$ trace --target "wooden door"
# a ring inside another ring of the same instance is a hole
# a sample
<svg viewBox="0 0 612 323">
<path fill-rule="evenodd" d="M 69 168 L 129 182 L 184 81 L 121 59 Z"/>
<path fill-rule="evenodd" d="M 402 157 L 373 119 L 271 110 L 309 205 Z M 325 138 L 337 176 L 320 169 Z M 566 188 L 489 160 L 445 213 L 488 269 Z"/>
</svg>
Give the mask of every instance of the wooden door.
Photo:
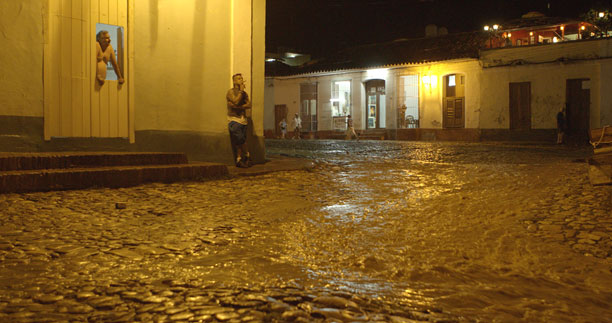
<svg viewBox="0 0 612 323">
<path fill-rule="evenodd" d="M 287 120 L 287 113 L 288 113 L 286 105 L 275 105 L 275 133 L 276 137 L 280 137 L 281 136 L 280 123 L 284 118 L 287 123 L 287 128 L 288 130 L 291 124 L 289 120 Z"/>
<path fill-rule="evenodd" d="M 590 79 L 568 79 L 566 82 L 566 114 L 567 136 L 568 141 L 577 144 L 584 144 L 588 143 L 588 134 L 590 126 L 589 118 L 590 118 Z"/>
<path fill-rule="evenodd" d="M 49 140 L 53 137 L 128 137 L 133 138 L 128 116 L 128 84 L 130 77 L 128 70 L 128 58 L 125 54 L 128 43 L 127 31 L 128 21 L 128 0 L 64 0 L 49 2 L 48 12 L 47 37 L 44 50 L 44 121 L 45 139 Z M 125 82 L 122 86 L 115 80 L 107 80 L 101 87 L 95 79 L 96 57 L 96 27 L 98 23 L 116 26 L 122 30 L 115 38 L 122 44 L 115 48 Z"/>
<path fill-rule="evenodd" d="M 509 104 L 510 130 L 527 130 L 531 129 L 531 119 L 530 96 L 530 82 L 522 82 L 518 83 L 509 83 Z"/>
<path fill-rule="evenodd" d="M 443 123 L 444 128 L 463 128 L 465 121 L 465 92 L 464 88 L 465 78 L 463 75 L 455 74 L 444 76 L 444 97 L 443 110 L 444 114 Z"/>
</svg>

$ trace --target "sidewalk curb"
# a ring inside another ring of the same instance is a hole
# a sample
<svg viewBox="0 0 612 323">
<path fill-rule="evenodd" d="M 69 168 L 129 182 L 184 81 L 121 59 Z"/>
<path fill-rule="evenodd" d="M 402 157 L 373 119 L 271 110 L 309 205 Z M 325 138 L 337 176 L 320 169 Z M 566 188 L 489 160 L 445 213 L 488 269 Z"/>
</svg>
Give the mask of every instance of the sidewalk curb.
<svg viewBox="0 0 612 323">
<path fill-rule="evenodd" d="M 303 170 L 311 169 L 315 167 L 315 163 L 309 159 L 280 156 L 268 156 L 266 159 L 266 163 L 262 164 L 256 164 L 249 168 L 240 168 L 233 166 L 227 166 L 230 177 L 247 176 L 257 176 L 275 172 Z"/>
</svg>

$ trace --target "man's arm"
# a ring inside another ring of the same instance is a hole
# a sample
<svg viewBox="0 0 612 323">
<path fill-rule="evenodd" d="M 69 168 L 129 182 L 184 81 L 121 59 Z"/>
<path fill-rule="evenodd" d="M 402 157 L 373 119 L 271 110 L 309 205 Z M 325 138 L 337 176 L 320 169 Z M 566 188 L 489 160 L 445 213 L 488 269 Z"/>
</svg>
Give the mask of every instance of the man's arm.
<svg viewBox="0 0 612 323">
<path fill-rule="evenodd" d="M 244 91 L 241 91 L 236 94 L 234 93 L 233 89 L 230 89 L 227 94 L 226 98 L 228 107 L 233 108 L 241 109 L 245 110 L 251 108 L 251 102 L 248 96 L 246 101 L 244 104 L 240 105 L 239 104 L 242 100 L 245 95 L 247 95 Z"/>
<path fill-rule="evenodd" d="M 233 89 L 229 89 L 227 93 L 226 98 L 228 106 L 228 107 L 235 108 L 239 108 L 238 104 L 239 104 L 243 96 L 242 90 L 236 94 L 234 93 Z"/>
<path fill-rule="evenodd" d="M 111 45 L 109 45 L 111 53 L 110 57 L 111 63 L 118 78 L 118 82 L 121 84 L 125 83 L 122 75 L 118 67 L 118 66 L 114 52 L 114 51 Z"/>
</svg>

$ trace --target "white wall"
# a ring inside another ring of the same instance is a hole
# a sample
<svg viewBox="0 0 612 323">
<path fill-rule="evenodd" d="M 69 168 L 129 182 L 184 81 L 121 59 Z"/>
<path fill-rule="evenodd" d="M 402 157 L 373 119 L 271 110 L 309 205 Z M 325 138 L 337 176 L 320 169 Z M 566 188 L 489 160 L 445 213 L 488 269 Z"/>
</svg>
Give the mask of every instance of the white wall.
<svg viewBox="0 0 612 323">
<path fill-rule="evenodd" d="M 39 117 L 43 117 L 43 84 L 42 80 L 43 62 L 43 45 L 45 41 L 43 37 L 43 14 L 46 0 L 30 0 L 26 1 L 4 0 L 0 2 L 0 33 L 3 42 L 0 48 L 0 115 Z"/>
<path fill-rule="evenodd" d="M 274 130 L 276 125 L 275 124 L 275 86 L 273 78 L 265 78 L 264 97 L 264 108 L 263 125 L 264 129 L 269 130 Z"/>
<path fill-rule="evenodd" d="M 330 100 L 331 98 L 332 82 L 351 80 L 352 115 L 356 129 L 365 129 L 366 121 L 365 109 L 366 105 L 365 83 L 370 80 L 379 79 L 385 80 L 386 94 L 386 129 L 393 129 L 397 128 L 397 78 L 402 75 L 413 74 L 426 75 L 437 78 L 436 86 L 425 86 L 420 79 L 419 92 L 419 115 L 421 128 L 442 128 L 443 124 L 442 115 L 443 76 L 450 74 L 461 74 L 466 76 L 466 128 L 477 128 L 479 123 L 480 103 L 480 66 L 477 60 L 473 59 L 459 60 L 389 69 L 379 69 L 367 71 L 352 71 L 340 72 L 333 74 L 315 75 L 300 77 L 282 77 L 270 78 L 269 82 L 273 83 L 274 90 L 266 92 L 274 95 L 274 102 L 266 105 L 266 109 L 274 109 L 274 105 L 283 104 L 287 105 L 289 117 L 299 111 L 300 83 L 318 82 L 318 131 L 333 131 Z M 274 129 L 273 112 L 266 115 L 265 127 L 269 130 Z"/>
<path fill-rule="evenodd" d="M 243 0 L 183 0 L 179 1 L 136 1 L 135 16 L 136 25 L 135 36 L 135 78 L 136 130 L 182 130 L 217 133 L 227 133 L 227 115 L 225 95 L 232 85 L 231 76 L 235 73 L 242 73 L 247 83 L 247 91 L 253 102 L 253 117 L 256 134 L 263 135 L 264 78 L 263 73 L 264 58 L 265 0 L 253 1 L 253 35 L 251 35 L 251 1 Z"/>
<path fill-rule="evenodd" d="M 273 110 L 275 105 L 287 105 L 287 121 L 289 129 L 292 129 L 291 121 L 295 113 L 299 113 L 300 89 L 300 83 L 305 82 L 305 79 L 291 79 L 281 82 L 274 82 L 273 92 L 274 98 L 274 102 L 271 106 Z M 274 109 L 271 114 L 266 114 L 266 124 L 270 125 L 270 128 L 265 129 L 274 130 Z"/>
<path fill-rule="evenodd" d="M 542 46 L 535 49 L 541 56 L 530 54 L 529 58 L 540 63 L 536 64 L 516 65 L 482 68 L 479 61 L 475 59 L 469 59 L 394 68 L 385 76 L 387 99 L 387 128 L 394 129 L 397 108 L 396 81 L 399 76 L 409 74 L 420 74 L 419 93 L 419 115 L 421 128 L 443 128 L 443 76 L 450 74 L 460 74 L 465 76 L 465 128 L 498 129 L 509 129 L 509 82 L 531 82 L 531 129 L 556 129 L 556 114 L 565 104 L 566 79 L 587 78 L 591 80 L 591 105 L 590 116 L 591 127 L 595 128 L 612 123 L 612 59 L 584 60 L 548 63 L 544 63 L 544 59 L 554 58 L 563 53 L 549 53 L 565 47 Z M 367 72 L 357 72 L 313 77 L 308 80 L 319 82 L 319 130 L 332 130 L 329 100 L 331 96 L 331 82 L 335 80 L 353 80 L 352 96 L 355 125 L 356 129 L 364 129 L 365 117 L 363 110 L 365 106 L 364 82 L 369 79 L 382 78 L 368 76 Z M 275 104 L 288 104 L 290 114 L 297 112 L 299 105 L 299 84 L 306 81 L 306 78 L 274 78 L 275 94 Z M 494 56 L 491 52 L 485 53 L 485 60 L 490 67 L 493 62 L 501 63 L 510 61 L 519 56 L 507 48 Z M 600 42 L 586 42 L 583 53 L 596 52 L 600 54 L 612 53 L 612 41 L 605 40 Z M 436 86 L 427 86 L 421 81 L 424 75 L 437 78 Z M 575 43 L 569 45 L 572 55 L 579 57 L 579 51 Z M 525 48 L 518 48 L 523 52 Z"/>
<path fill-rule="evenodd" d="M 461 59 L 463 60 L 447 61 L 438 63 L 410 66 L 398 71 L 398 75 L 419 74 L 419 110 L 420 128 L 426 128 L 441 129 L 443 126 L 443 81 L 445 75 L 454 74 L 459 74 L 465 76 L 465 128 L 477 128 L 480 116 L 480 65 L 476 59 Z M 423 76 L 429 76 L 431 80 L 429 86 L 423 82 Z M 434 77 L 437 81 L 432 81 Z"/>
<path fill-rule="evenodd" d="M 134 32 L 135 60 L 135 98 L 136 130 L 186 130 L 208 132 L 221 132 L 228 128 L 225 121 L 226 115 L 225 94 L 231 86 L 232 63 L 231 59 L 232 38 L 231 34 L 232 22 L 231 1 L 223 0 L 198 1 L 193 0 L 181 1 L 136 1 L 135 12 L 136 26 Z"/>
<path fill-rule="evenodd" d="M 587 78 L 591 80 L 590 92 L 591 96 L 590 127 L 595 128 L 612 123 L 612 60 L 612 39 L 598 39 L 578 42 L 567 42 L 543 46 L 535 46 L 489 50 L 481 52 L 483 65 L 482 96 L 482 115 L 480 128 L 509 128 L 509 82 L 531 82 L 531 95 L 532 129 L 547 129 L 556 128 L 555 116 L 559 109 L 565 105 L 567 79 Z"/>
<path fill-rule="evenodd" d="M 520 66 L 485 68 L 483 72 L 482 82 L 480 127 L 486 129 L 509 129 L 509 82 L 531 82 L 531 129 L 556 129 L 556 115 L 560 108 L 565 107 L 566 95 L 566 79 L 587 78 L 591 79 L 591 124 L 598 126 L 599 112 L 600 108 L 599 101 L 599 64 L 594 61 L 586 61 L 581 63 L 569 64 L 556 63 L 552 64 L 539 64 Z"/>
</svg>

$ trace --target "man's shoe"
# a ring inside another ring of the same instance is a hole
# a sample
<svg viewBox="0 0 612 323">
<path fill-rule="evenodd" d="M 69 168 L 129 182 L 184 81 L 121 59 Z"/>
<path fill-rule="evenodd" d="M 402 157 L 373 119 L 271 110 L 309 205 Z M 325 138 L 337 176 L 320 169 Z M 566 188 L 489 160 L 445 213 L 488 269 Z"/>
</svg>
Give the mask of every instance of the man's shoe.
<svg viewBox="0 0 612 323">
<path fill-rule="evenodd" d="M 253 165 L 253 163 L 250 157 L 251 156 L 247 156 L 244 160 L 244 162 L 247 168 L 248 167 L 252 167 Z"/>
<path fill-rule="evenodd" d="M 237 168 L 238 167 L 241 168 L 245 168 L 247 167 L 244 159 L 238 159 L 235 164 Z"/>
</svg>

